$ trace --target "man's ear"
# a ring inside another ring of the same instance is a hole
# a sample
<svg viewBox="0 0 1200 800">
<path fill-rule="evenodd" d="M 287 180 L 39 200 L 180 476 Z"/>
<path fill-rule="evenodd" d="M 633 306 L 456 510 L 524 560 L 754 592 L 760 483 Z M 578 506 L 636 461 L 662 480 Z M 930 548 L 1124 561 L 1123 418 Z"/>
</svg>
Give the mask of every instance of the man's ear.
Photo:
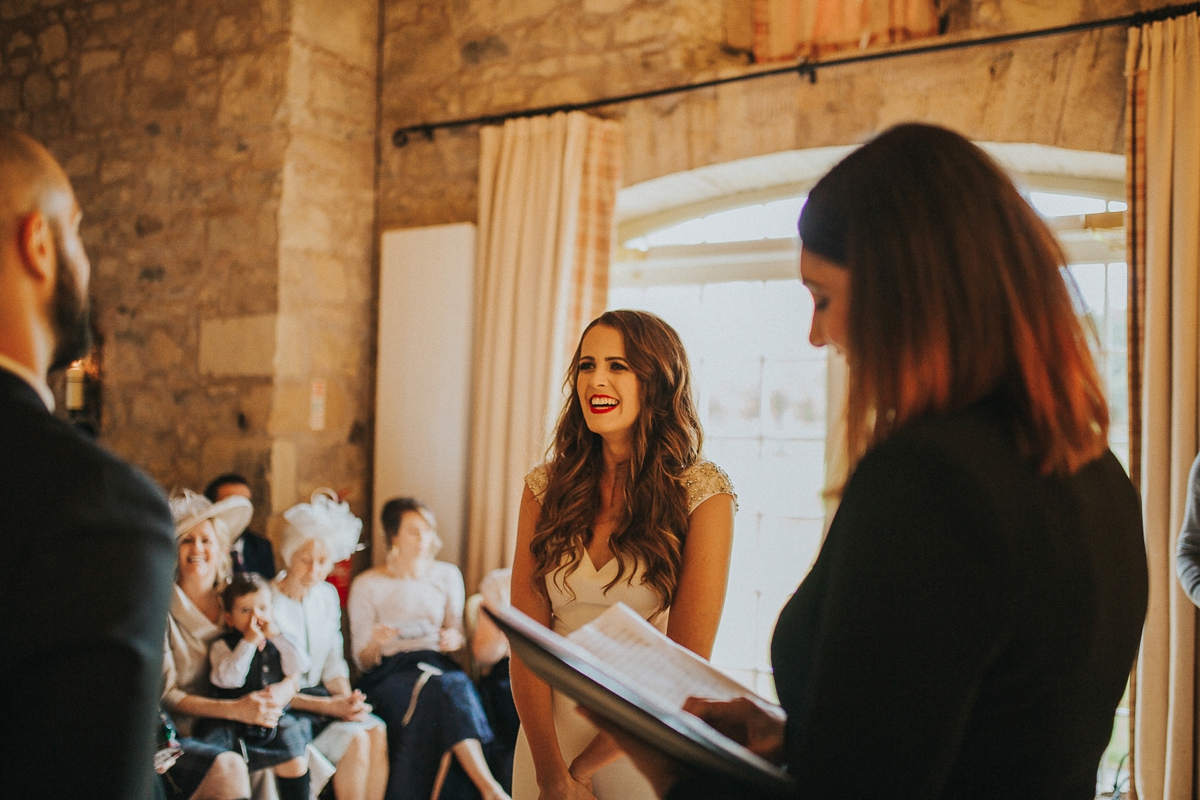
<svg viewBox="0 0 1200 800">
<path fill-rule="evenodd" d="M 18 233 L 18 248 L 23 265 L 38 282 L 53 283 L 56 258 L 54 233 L 46 217 L 41 210 L 35 210 L 21 220 Z"/>
</svg>

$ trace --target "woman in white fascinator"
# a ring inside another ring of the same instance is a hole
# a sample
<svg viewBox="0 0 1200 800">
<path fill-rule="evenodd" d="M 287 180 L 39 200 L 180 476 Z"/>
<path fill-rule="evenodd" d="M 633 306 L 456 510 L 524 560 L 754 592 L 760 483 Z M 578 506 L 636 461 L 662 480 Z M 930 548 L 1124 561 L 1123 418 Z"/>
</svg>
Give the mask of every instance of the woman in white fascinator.
<svg viewBox="0 0 1200 800">
<path fill-rule="evenodd" d="M 326 582 L 333 565 L 350 557 L 358 549 L 362 523 L 332 489 L 316 489 L 308 503 L 297 504 L 282 514 L 287 523 L 280 550 L 286 569 L 272 584 L 276 623 L 283 634 L 308 653 L 310 668 L 298 677 L 300 692 L 292 698 L 292 710 L 307 715 L 312 719 L 313 746 L 338 768 L 331 780 L 338 800 L 382 800 L 388 779 L 388 758 L 386 728 L 359 691 L 351 690 L 342 634 L 339 596 L 334 586 Z"/>
</svg>

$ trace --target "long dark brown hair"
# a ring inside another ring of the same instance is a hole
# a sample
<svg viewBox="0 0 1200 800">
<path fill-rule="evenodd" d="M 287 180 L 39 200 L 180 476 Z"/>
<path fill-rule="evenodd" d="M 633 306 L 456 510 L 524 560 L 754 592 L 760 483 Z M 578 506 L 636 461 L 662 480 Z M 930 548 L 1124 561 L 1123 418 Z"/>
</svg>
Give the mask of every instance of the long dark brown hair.
<svg viewBox="0 0 1200 800">
<path fill-rule="evenodd" d="M 681 479 L 683 472 L 698 461 L 703 436 L 693 398 L 688 359 L 678 334 L 662 319 L 644 311 L 620 310 L 606 312 L 588 325 L 584 335 L 596 326 L 608 326 L 621 334 L 627 362 L 638 382 L 640 411 L 633 430 L 632 452 L 622 487 L 627 503 L 608 543 L 618 563 L 617 573 L 606 589 L 623 579 L 632 580 L 636 563 L 644 564 L 643 582 L 660 598 L 659 612 L 670 606 L 677 586 L 688 519 L 686 490 Z M 603 467 L 601 437 L 588 429 L 576 388 L 583 336 L 564 382 L 569 395 L 558 422 L 547 462 L 548 485 L 542 499 L 542 512 L 531 543 L 534 586 L 545 596 L 547 583 L 562 566 L 562 580 L 575 571 L 592 536 L 592 526 L 601 508 L 600 479 Z"/>
<path fill-rule="evenodd" d="M 906 423 L 925 414 L 958 410 L 996 392 L 1004 396 L 1021 449 L 1046 473 L 1070 474 L 1106 451 L 1109 416 L 1102 386 L 1063 274 L 1065 256 L 1051 231 L 1018 192 L 1010 179 L 982 150 L 955 132 L 929 125 L 905 124 L 888 130 L 841 161 L 811 191 L 798 222 L 803 247 L 851 271 L 847 347 L 849 382 L 846 415 L 846 454 L 850 472 L 864 453 Z"/>
</svg>

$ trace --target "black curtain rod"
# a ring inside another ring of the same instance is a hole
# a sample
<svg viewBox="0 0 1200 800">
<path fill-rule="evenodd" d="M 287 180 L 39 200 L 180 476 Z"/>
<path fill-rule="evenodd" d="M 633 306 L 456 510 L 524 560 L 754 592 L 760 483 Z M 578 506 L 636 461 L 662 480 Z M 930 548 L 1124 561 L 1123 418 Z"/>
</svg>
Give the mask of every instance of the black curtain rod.
<svg viewBox="0 0 1200 800">
<path fill-rule="evenodd" d="M 1035 30 L 1010 33 L 981 38 L 960 40 L 818 60 L 806 60 L 788 66 L 705 81 L 577 103 L 562 104 L 440 122 L 411 125 L 397 128 L 392 135 L 393 146 L 404 147 L 412 135 L 417 134 L 432 142 L 435 130 L 481 125 L 500 124 L 507 120 L 598 108 L 780 75 L 794 73 L 815 83 L 818 69 L 888 59 L 897 57 L 942 52 L 1088 31 L 1102 28 L 1122 26 L 1134 27 L 1200 12 L 1200 1 L 1115 17 Z"/>
</svg>

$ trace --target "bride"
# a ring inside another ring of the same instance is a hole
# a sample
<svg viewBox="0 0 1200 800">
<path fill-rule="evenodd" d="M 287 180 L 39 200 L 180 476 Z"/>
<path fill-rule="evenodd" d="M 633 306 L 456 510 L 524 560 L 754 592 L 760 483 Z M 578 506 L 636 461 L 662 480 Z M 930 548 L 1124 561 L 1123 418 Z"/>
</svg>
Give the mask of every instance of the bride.
<svg viewBox="0 0 1200 800">
<path fill-rule="evenodd" d="M 624 602 L 684 646 L 706 658 L 710 655 L 725 597 L 736 499 L 727 476 L 713 463 L 700 460 L 702 433 L 693 401 L 687 357 L 677 333 L 661 319 L 644 311 L 608 311 L 586 328 L 567 378 L 572 392 L 559 419 L 550 458 L 525 478 L 512 579 L 512 606 L 565 636 L 617 602 Z M 637 800 L 654 796 L 649 785 L 609 738 L 578 716 L 570 699 L 553 692 L 514 657 L 510 681 L 522 724 L 514 762 L 513 800 Z"/>
</svg>

